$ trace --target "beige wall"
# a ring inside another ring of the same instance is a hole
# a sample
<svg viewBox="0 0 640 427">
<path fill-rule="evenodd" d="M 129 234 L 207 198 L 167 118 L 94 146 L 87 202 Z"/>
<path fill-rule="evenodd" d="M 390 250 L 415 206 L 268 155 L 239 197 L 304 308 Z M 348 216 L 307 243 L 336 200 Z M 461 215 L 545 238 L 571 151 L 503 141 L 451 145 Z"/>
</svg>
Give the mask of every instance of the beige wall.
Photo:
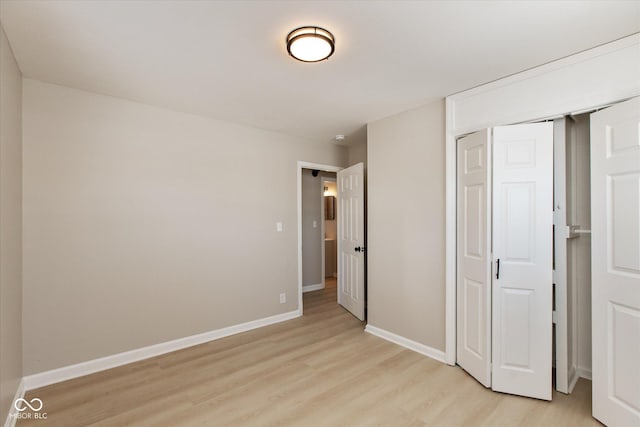
<svg viewBox="0 0 640 427">
<path fill-rule="evenodd" d="M 444 350 L 445 340 L 445 275 L 445 230 L 445 110 L 444 101 L 439 101 L 418 109 L 406 112 L 368 124 L 368 318 L 369 324 L 439 350 Z"/>
<path fill-rule="evenodd" d="M 24 374 L 31 374 L 290 311 L 297 309 L 297 176 L 297 160 L 340 165 L 346 162 L 346 149 L 335 145 L 317 144 L 274 133 L 25 79 L 24 84 Z M 279 304 L 279 293 L 287 292 L 287 304 Z M 284 223 L 284 232 L 276 233 L 276 222 Z"/>
<path fill-rule="evenodd" d="M 4 423 L 22 376 L 22 152 L 22 78 L 3 30 L 0 25 L 0 423 Z"/>
<path fill-rule="evenodd" d="M 361 162 L 364 163 L 365 171 L 367 167 L 367 142 L 365 141 L 349 146 L 348 149 L 348 165 L 351 166 Z"/>
</svg>

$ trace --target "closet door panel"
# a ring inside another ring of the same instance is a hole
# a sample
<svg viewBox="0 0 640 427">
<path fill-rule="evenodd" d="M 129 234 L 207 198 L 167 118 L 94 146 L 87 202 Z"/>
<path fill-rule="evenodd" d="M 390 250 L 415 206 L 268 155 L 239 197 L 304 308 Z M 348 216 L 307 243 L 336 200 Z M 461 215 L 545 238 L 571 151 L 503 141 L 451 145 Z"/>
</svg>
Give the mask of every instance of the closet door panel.
<svg viewBox="0 0 640 427">
<path fill-rule="evenodd" d="M 457 363 L 487 388 L 491 385 L 490 363 L 491 359 L 490 313 L 491 308 L 490 277 L 490 173 L 491 169 L 490 146 L 490 132 L 486 130 L 461 138 L 458 142 L 458 165 L 457 263 Z"/>
<path fill-rule="evenodd" d="M 493 352 L 492 388 L 498 391 L 549 400 L 551 399 L 552 327 L 552 237 L 553 215 L 553 123 L 537 123 L 493 128 L 493 245 L 494 273 L 492 277 L 493 299 Z"/>
<path fill-rule="evenodd" d="M 591 162 L 592 268 L 592 320 L 593 416 L 609 426 L 640 426 L 640 294 L 640 98 L 636 98 L 598 112 L 591 115 Z"/>
</svg>

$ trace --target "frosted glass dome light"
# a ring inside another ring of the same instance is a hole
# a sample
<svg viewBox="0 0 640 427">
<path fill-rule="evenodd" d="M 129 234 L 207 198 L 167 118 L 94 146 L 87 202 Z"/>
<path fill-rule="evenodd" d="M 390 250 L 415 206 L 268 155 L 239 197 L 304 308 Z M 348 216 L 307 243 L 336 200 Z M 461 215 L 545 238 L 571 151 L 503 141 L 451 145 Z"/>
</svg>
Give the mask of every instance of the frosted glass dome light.
<svg viewBox="0 0 640 427">
<path fill-rule="evenodd" d="M 334 53 L 335 47 L 335 37 L 328 31 L 320 27 L 308 26 L 304 26 L 296 29 L 290 32 L 287 37 L 287 50 L 290 55 L 296 59 L 305 62 L 318 62 L 327 59 Z"/>
</svg>

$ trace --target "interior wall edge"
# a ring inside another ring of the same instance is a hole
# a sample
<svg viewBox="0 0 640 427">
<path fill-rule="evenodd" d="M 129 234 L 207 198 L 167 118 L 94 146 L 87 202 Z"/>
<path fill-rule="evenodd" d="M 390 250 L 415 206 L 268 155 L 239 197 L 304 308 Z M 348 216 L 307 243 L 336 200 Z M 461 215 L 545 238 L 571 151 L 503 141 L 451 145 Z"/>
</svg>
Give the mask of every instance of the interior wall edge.
<svg viewBox="0 0 640 427">
<path fill-rule="evenodd" d="M 4 29 L 0 23 L 0 272 L 0 346 L 2 353 L 0 360 L 0 420 L 6 419 L 13 409 L 14 397 L 20 390 L 20 381 L 24 374 L 23 353 L 23 253 L 22 164 L 23 149 L 22 110 L 22 92 L 23 78 Z"/>
</svg>

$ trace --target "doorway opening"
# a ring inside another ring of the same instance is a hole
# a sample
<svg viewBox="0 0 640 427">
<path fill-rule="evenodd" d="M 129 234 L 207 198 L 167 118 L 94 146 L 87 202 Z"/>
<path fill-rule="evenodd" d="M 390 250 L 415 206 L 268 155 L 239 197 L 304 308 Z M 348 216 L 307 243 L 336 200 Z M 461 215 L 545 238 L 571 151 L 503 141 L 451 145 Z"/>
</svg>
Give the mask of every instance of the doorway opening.
<svg viewBox="0 0 640 427">
<path fill-rule="evenodd" d="M 303 293 L 325 288 L 326 284 L 324 271 L 325 255 L 325 248 L 324 235 L 326 226 L 324 218 L 324 189 L 323 180 L 336 179 L 336 173 L 344 168 L 337 166 L 298 161 L 297 167 L 297 204 L 298 216 L 297 220 L 298 236 L 298 304 L 301 314 L 303 314 Z M 336 264 L 336 274 L 338 269 Z"/>
<path fill-rule="evenodd" d="M 336 241 L 337 231 L 336 225 L 337 221 L 335 207 L 335 191 L 336 173 L 317 169 L 303 168 L 301 173 L 302 191 L 302 289 L 303 293 L 324 289 L 327 277 L 332 278 L 337 276 Z"/>
<path fill-rule="evenodd" d="M 321 236 L 322 272 L 323 288 L 329 282 L 335 287 L 337 279 L 337 186 L 335 177 L 323 177 L 321 181 L 322 190 L 321 209 Z"/>
<path fill-rule="evenodd" d="M 332 224 L 324 223 L 325 214 L 334 218 L 336 231 L 336 253 L 337 261 L 335 270 L 336 282 L 337 302 L 362 322 L 366 317 L 366 274 L 365 197 L 364 164 L 358 163 L 345 169 L 336 167 L 302 162 L 298 162 L 298 268 L 299 308 L 303 314 L 303 290 L 321 289 L 326 283 L 323 258 L 329 245 L 325 245 L 323 225 L 327 230 Z M 335 178 L 336 182 L 336 197 L 325 197 L 322 178 Z M 303 187 L 309 187 L 309 191 L 305 192 Z"/>
<path fill-rule="evenodd" d="M 554 300 L 561 310 L 554 309 L 558 314 L 554 325 L 554 332 L 558 339 L 553 356 L 556 374 L 555 378 L 556 388 L 560 392 L 571 393 L 579 378 L 592 379 L 591 282 L 591 177 L 590 158 L 591 154 L 590 123 L 590 113 L 571 115 L 559 121 L 563 125 L 565 146 L 563 162 L 564 166 L 564 174 L 556 177 L 556 185 L 564 178 L 565 195 L 556 187 L 556 198 L 564 201 L 564 210 L 555 203 L 555 210 L 561 214 L 557 219 L 555 249 L 556 259 L 555 270 L 556 276 L 554 294 Z M 561 173 L 563 168 L 559 167 Z"/>
</svg>

